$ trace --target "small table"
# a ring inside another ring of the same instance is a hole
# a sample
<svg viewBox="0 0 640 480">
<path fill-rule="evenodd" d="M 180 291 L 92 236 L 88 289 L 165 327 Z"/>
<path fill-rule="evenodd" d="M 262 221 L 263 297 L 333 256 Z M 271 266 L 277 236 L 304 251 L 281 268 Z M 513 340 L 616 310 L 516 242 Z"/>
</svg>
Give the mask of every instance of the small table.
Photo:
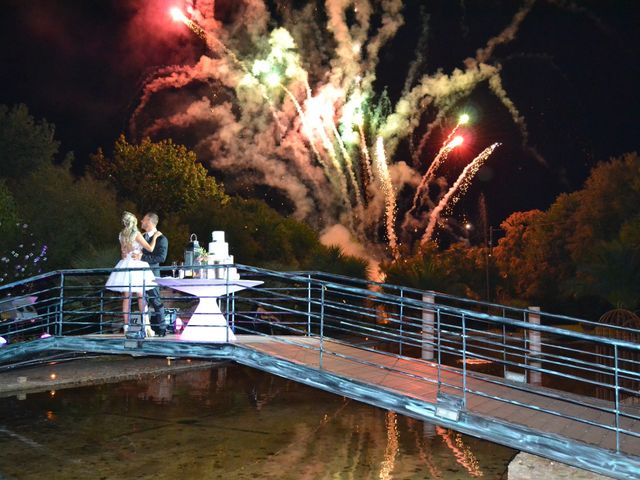
<svg viewBox="0 0 640 480">
<path fill-rule="evenodd" d="M 191 278 L 187 279 L 166 277 L 155 278 L 158 285 L 199 297 L 200 301 L 187 325 L 180 336 L 180 340 L 215 342 L 227 342 L 235 340 L 235 336 L 219 307 L 217 299 L 225 295 L 262 284 L 262 281 L 238 280 L 212 279 Z"/>
</svg>

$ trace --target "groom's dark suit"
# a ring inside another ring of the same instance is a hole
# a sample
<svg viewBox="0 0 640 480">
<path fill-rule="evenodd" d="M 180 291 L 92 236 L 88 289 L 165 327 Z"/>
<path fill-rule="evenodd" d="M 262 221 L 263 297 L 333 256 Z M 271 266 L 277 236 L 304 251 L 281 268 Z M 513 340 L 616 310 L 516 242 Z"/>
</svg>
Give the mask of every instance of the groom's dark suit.
<svg viewBox="0 0 640 480">
<path fill-rule="evenodd" d="M 147 301 L 154 311 L 151 315 L 151 326 L 157 335 L 162 336 L 166 334 L 166 328 L 164 306 L 161 300 L 159 288 L 156 287 L 145 292 Z M 160 276 L 159 265 L 165 262 L 168 250 L 168 238 L 163 235 L 157 238 L 155 248 L 151 251 L 144 249 L 142 255 L 142 260 L 148 263 L 156 277 Z M 148 234 L 144 233 L 145 240 L 150 241 Z"/>
</svg>

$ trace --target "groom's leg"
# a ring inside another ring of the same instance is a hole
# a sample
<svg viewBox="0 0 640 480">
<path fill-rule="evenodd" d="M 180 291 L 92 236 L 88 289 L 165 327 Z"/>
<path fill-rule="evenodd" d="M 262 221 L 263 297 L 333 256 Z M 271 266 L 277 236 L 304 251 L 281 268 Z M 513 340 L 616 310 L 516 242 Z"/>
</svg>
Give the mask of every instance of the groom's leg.
<svg viewBox="0 0 640 480">
<path fill-rule="evenodd" d="M 147 302 L 152 308 L 154 312 L 151 315 L 151 326 L 155 333 L 160 334 L 166 333 L 165 315 L 164 308 L 160 295 L 160 291 L 158 287 L 146 291 Z"/>
</svg>

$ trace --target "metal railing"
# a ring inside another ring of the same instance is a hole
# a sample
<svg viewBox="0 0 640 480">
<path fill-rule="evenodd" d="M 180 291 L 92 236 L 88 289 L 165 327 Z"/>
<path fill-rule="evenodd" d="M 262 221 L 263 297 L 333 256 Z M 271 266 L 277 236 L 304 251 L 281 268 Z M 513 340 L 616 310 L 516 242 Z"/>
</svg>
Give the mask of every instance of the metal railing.
<svg viewBox="0 0 640 480">
<path fill-rule="evenodd" d="M 390 357 L 425 362 L 437 368 L 437 378 L 420 378 L 437 384 L 438 391 L 459 397 L 464 410 L 471 395 L 531 409 L 615 433 L 615 451 L 621 451 L 622 437 L 640 441 L 640 433 L 629 425 L 640 420 L 640 332 L 628 327 L 599 324 L 593 321 L 465 299 L 443 294 L 316 272 L 279 272 L 234 264 L 243 280 L 260 280 L 262 284 L 222 298 L 218 304 L 237 335 L 259 335 L 318 351 L 321 369 L 327 356 L 342 355 L 327 347 L 328 342 L 337 342 Z M 2 350 L 36 341 L 46 335 L 67 336 L 118 332 L 122 324 L 122 295 L 105 290 L 104 285 L 110 269 L 56 271 L 0 287 L 0 335 L 8 344 L 0 350 L 0 361 L 10 362 L 12 358 L 2 355 Z M 562 408 L 526 404 L 495 392 L 502 386 L 515 391 L 530 391 L 534 385 L 538 396 L 560 403 Z M 162 292 L 165 305 L 178 309 L 185 323 L 199 300 L 164 288 Z M 563 406 L 586 405 L 599 415 L 573 414 Z M 201 271 L 223 269 L 210 277 L 229 278 L 227 266 L 204 266 Z M 413 380 L 416 375 L 398 370 L 398 374 Z M 304 337 L 316 337 L 317 343 L 301 341 Z M 171 268 L 162 268 L 163 275 L 171 275 Z M 353 362 L 363 362 L 360 357 L 352 357 Z M 378 365 L 390 371 L 394 367 Z"/>
</svg>

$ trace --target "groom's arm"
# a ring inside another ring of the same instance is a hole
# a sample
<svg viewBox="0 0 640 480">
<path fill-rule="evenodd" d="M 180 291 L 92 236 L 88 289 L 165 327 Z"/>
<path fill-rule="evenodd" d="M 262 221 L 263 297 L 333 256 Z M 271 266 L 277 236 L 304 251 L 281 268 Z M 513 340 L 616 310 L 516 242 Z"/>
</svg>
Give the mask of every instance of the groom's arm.
<svg viewBox="0 0 640 480">
<path fill-rule="evenodd" d="M 168 239 L 163 235 L 157 238 L 156 243 L 155 249 L 149 253 L 145 250 L 142 255 L 142 260 L 150 264 L 161 264 L 165 262 L 167 256 L 168 250 Z"/>
</svg>

